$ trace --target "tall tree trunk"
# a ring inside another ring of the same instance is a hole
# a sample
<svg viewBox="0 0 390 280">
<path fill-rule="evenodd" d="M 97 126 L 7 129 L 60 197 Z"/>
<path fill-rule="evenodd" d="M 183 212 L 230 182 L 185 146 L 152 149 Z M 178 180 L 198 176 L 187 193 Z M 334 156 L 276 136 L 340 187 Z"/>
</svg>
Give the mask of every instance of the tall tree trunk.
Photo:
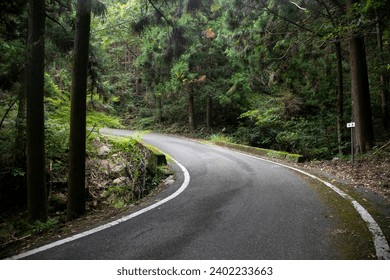
<svg viewBox="0 0 390 280">
<path fill-rule="evenodd" d="M 371 105 L 369 87 L 368 74 L 366 58 L 364 37 L 356 34 L 352 34 L 350 41 L 350 58 L 351 84 L 352 104 L 353 118 L 356 124 L 355 133 L 355 149 L 357 153 L 365 152 L 369 150 L 373 147 L 374 137 L 373 129 Z M 347 0 L 347 8 L 351 11 L 351 6 L 355 3 L 360 2 L 357 0 Z"/>
<path fill-rule="evenodd" d="M 351 76 L 352 107 L 353 113 L 353 118 L 356 123 L 355 134 L 355 148 L 357 153 L 369 151 L 373 146 L 374 137 L 373 128 L 370 96 L 369 87 L 368 76 L 364 43 L 364 37 L 355 37 L 350 40 L 350 54 Z"/>
<path fill-rule="evenodd" d="M 67 213 L 68 219 L 72 219 L 84 214 L 85 210 L 86 195 L 85 180 L 86 120 L 86 106 L 87 84 L 87 76 L 91 14 L 91 4 L 90 0 L 77 0 L 76 28 L 75 32 L 74 59 L 72 82 L 71 103 L 70 138 L 69 178 L 68 179 L 68 194 Z"/>
<path fill-rule="evenodd" d="M 194 99 L 193 90 L 193 86 L 191 83 L 188 87 L 188 112 L 189 122 L 189 126 L 191 133 L 195 132 L 196 127 L 195 118 Z"/>
<path fill-rule="evenodd" d="M 20 80 L 21 82 L 21 88 L 19 92 L 18 101 L 18 111 L 16 119 L 16 125 L 15 148 L 15 165 L 19 167 L 25 168 L 26 156 L 26 69 L 23 69 Z"/>
<path fill-rule="evenodd" d="M 140 93 L 140 87 L 139 83 L 140 75 L 139 75 L 137 67 L 134 67 L 135 84 L 135 94 L 137 97 Z"/>
<path fill-rule="evenodd" d="M 208 133 L 210 133 L 212 130 L 212 100 L 211 93 L 207 93 L 207 99 L 206 118 L 206 128 Z"/>
<path fill-rule="evenodd" d="M 379 79 L 380 80 L 381 92 L 381 104 L 382 122 L 384 127 L 387 132 L 390 128 L 390 117 L 388 107 L 388 100 L 389 90 L 388 85 L 389 79 L 381 72 Z M 377 14 L 376 18 L 377 20 L 377 47 L 380 55 L 384 54 L 383 53 L 383 44 L 382 31 L 379 19 Z"/>
<path fill-rule="evenodd" d="M 25 172 L 27 171 L 26 160 L 26 106 L 26 70 L 24 67 L 21 71 L 21 75 L 20 79 L 21 83 L 21 87 L 19 91 L 18 102 L 18 111 L 16 119 L 16 130 L 14 146 L 14 166 Z M 19 188 L 22 192 L 24 200 L 26 202 L 27 194 L 27 185 L 26 176 L 18 176 L 18 182 Z"/>
<path fill-rule="evenodd" d="M 29 221 L 33 222 L 37 220 L 46 221 L 48 213 L 47 206 L 47 194 L 45 176 L 45 149 L 44 142 L 45 138 L 44 129 L 44 55 L 45 11 L 45 0 L 29 0 L 29 23 L 27 61 L 26 93 L 27 95 L 27 200 Z"/>
<path fill-rule="evenodd" d="M 337 60 L 337 97 L 336 101 L 337 113 L 337 125 L 338 143 L 339 155 L 343 154 L 342 146 L 343 140 L 344 120 L 343 116 L 344 114 L 344 109 L 343 105 L 344 101 L 344 93 L 343 80 L 342 53 L 341 44 L 339 41 L 335 43 L 336 54 Z"/>
<path fill-rule="evenodd" d="M 157 113 L 157 120 L 160 125 L 162 122 L 162 100 L 161 96 L 162 97 L 160 93 L 156 93 L 156 97 Z"/>
</svg>

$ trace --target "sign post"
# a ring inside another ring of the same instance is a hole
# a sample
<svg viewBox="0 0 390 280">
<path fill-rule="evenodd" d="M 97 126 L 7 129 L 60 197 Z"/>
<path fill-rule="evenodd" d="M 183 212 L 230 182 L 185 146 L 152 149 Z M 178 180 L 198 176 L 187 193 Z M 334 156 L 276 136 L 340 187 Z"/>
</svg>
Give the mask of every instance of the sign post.
<svg viewBox="0 0 390 280">
<path fill-rule="evenodd" d="M 353 166 L 354 163 L 354 143 L 353 138 L 354 140 L 353 130 L 355 127 L 355 122 L 349 122 L 351 123 L 347 123 L 347 128 L 350 128 L 351 130 L 351 162 Z"/>
</svg>

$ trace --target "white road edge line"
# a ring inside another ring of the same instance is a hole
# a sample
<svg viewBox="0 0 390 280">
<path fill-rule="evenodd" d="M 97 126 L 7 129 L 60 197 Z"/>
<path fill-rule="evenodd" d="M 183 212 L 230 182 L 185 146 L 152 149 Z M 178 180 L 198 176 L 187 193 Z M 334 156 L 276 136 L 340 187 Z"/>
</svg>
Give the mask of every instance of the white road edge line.
<svg viewBox="0 0 390 280">
<path fill-rule="evenodd" d="M 258 157 L 239 152 L 235 150 L 238 153 L 247 157 L 268 162 L 274 164 L 290 169 L 315 179 L 326 185 L 342 197 L 350 202 L 362 218 L 367 223 L 368 228 L 372 235 L 376 252 L 378 259 L 390 260 L 390 247 L 381 229 L 374 219 L 364 207 L 346 193 L 332 184 L 314 175 L 294 167 Z M 57 241 L 17 255 L 7 258 L 9 260 L 17 260 L 61 245 L 87 236 L 127 221 L 138 216 L 158 207 L 175 198 L 180 194 L 188 187 L 190 180 L 190 176 L 188 170 L 181 164 L 174 159 L 172 160 L 180 167 L 184 174 L 184 181 L 180 188 L 176 192 L 164 199 L 141 210 L 104 225 L 92 229 Z"/>
<path fill-rule="evenodd" d="M 294 167 L 262 158 L 246 154 L 235 150 L 236 152 L 245 156 L 259 160 L 265 161 L 271 163 L 290 169 L 303 174 L 319 181 L 325 185 L 330 188 L 342 197 L 350 202 L 361 217 L 367 224 L 368 228 L 372 235 L 377 257 L 379 259 L 390 260 L 390 248 L 388 243 L 381 229 L 377 223 L 374 219 L 365 208 L 349 195 L 343 191 L 332 184 L 314 175 Z"/>
<path fill-rule="evenodd" d="M 56 247 L 87 236 L 98 232 L 114 226 L 129 220 L 145 213 L 162 205 L 171 200 L 175 198 L 179 195 L 188 187 L 190 180 L 190 175 L 187 169 L 181 164 L 174 159 L 172 160 L 180 167 L 184 174 L 184 181 L 180 187 L 176 192 L 162 200 L 145 208 L 141 210 L 119 219 L 111 222 L 92 229 L 57 241 L 29 251 L 24 252 L 6 259 L 10 260 L 14 260 L 21 259 L 34 254 Z"/>
</svg>

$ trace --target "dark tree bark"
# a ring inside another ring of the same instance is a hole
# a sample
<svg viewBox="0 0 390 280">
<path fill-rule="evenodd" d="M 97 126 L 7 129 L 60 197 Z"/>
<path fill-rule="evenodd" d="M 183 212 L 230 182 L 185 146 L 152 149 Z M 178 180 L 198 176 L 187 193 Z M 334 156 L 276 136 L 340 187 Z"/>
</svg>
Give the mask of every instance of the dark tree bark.
<svg viewBox="0 0 390 280">
<path fill-rule="evenodd" d="M 350 54 L 351 76 L 352 107 L 353 113 L 353 118 L 356 123 L 355 134 L 355 148 L 357 153 L 366 152 L 372 148 L 374 139 L 372 118 L 371 105 L 366 59 L 364 43 L 364 37 L 355 37 L 350 40 Z"/>
<path fill-rule="evenodd" d="M 207 93 L 207 97 L 206 116 L 206 128 L 208 133 L 210 133 L 212 130 L 212 100 L 211 93 Z"/>
<path fill-rule="evenodd" d="M 382 72 L 379 77 L 381 89 L 381 106 L 382 120 L 383 126 L 387 132 L 390 128 L 390 117 L 388 107 L 388 100 L 389 90 L 388 86 L 389 80 Z M 377 47 L 380 55 L 384 54 L 383 53 L 383 45 L 382 30 L 380 22 L 378 16 L 377 17 Z"/>
<path fill-rule="evenodd" d="M 20 79 L 21 83 L 21 89 L 19 90 L 18 103 L 18 111 L 16 119 L 16 129 L 14 147 L 14 163 L 15 167 L 19 168 L 26 173 L 27 169 L 26 162 L 27 162 L 26 149 L 26 145 L 27 141 L 26 136 L 26 92 L 26 68 L 21 70 L 21 75 Z M 19 188 L 22 192 L 23 196 L 23 200 L 26 201 L 27 193 L 27 183 L 26 176 L 18 176 L 18 182 Z"/>
<path fill-rule="evenodd" d="M 45 150 L 44 141 L 45 137 L 44 132 L 44 44 L 45 22 L 45 0 L 29 0 L 29 25 L 28 40 L 26 85 L 27 95 L 27 200 L 29 221 L 33 222 L 37 220 L 43 221 L 47 221 L 47 194 L 45 178 Z"/>
<path fill-rule="evenodd" d="M 352 103 L 353 119 L 356 123 L 355 134 L 355 149 L 358 154 L 370 150 L 373 146 L 374 138 L 372 118 L 371 104 L 369 88 L 368 74 L 366 58 L 364 37 L 357 34 L 352 34 L 350 41 L 349 39 L 350 49 L 351 93 L 352 97 Z M 350 11 L 353 4 L 359 2 L 358 0 L 347 0 L 347 7 Z"/>
<path fill-rule="evenodd" d="M 344 116 L 344 105 L 343 107 L 344 99 L 343 74 L 342 61 L 342 54 L 341 43 L 336 41 L 335 45 L 337 61 L 337 97 L 336 101 L 337 113 L 337 124 L 338 142 L 339 154 L 343 154 L 342 145 L 343 141 L 344 119 L 343 114 Z"/>
<path fill-rule="evenodd" d="M 191 133 L 195 132 L 196 128 L 195 117 L 194 101 L 193 86 L 191 83 L 188 87 L 188 112 L 189 122 L 189 126 Z"/>
<path fill-rule="evenodd" d="M 16 124 L 15 147 L 15 162 L 17 166 L 25 166 L 26 162 L 26 111 L 27 91 L 26 87 L 27 69 L 23 68 L 20 75 L 21 87 L 18 97 L 18 111 L 16 119 Z"/>
<path fill-rule="evenodd" d="M 86 130 L 86 106 L 87 84 L 87 77 L 89 46 L 90 28 L 91 14 L 91 4 L 90 0 L 77 0 L 77 7 L 76 24 L 74 50 L 74 60 L 72 81 L 71 104 L 70 137 L 70 148 L 68 188 L 68 194 L 67 213 L 68 219 L 73 219 L 85 213 L 86 194 L 85 182 Z"/>
<path fill-rule="evenodd" d="M 157 114 L 157 120 L 159 124 L 161 124 L 163 119 L 162 114 L 162 97 L 160 93 L 156 93 L 156 98 Z"/>
</svg>

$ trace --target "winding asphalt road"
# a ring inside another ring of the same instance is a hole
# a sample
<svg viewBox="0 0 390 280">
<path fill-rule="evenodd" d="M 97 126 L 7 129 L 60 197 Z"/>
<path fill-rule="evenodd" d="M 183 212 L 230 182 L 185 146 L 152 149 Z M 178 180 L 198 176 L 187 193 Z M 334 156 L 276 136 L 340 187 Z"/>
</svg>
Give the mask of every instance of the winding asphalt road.
<svg viewBox="0 0 390 280">
<path fill-rule="evenodd" d="M 330 240 L 330 232 L 338 226 L 329 216 L 329 210 L 304 180 L 291 171 L 278 165 L 252 158 L 221 148 L 202 144 L 179 138 L 156 134 L 146 134 L 141 138 L 147 143 L 154 145 L 170 155 L 188 170 L 190 177 L 188 187 L 177 197 L 147 212 L 132 218 L 127 221 L 92 234 L 26 257 L 30 259 L 338 259 L 342 257 L 336 246 Z M 184 178 L 183 171 L 175 163 L 176 182 L 160 195 L 168 196 L 176 191 L 183 184 Z M 130 135 L 130 131 L 106 129 L 102 132 L 123 136 Z"/>
</svg>

